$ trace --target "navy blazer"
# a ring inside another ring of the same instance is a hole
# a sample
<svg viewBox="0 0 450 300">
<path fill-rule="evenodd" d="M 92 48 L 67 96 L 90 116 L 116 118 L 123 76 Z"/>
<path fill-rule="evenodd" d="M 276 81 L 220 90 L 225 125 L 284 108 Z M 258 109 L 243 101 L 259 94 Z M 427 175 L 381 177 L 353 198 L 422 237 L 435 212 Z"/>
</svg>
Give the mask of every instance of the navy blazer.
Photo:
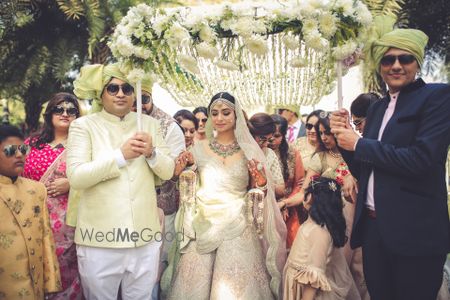
<svg viewBox="0 0 450 300">
<path fill-rule="evenodd" d="M 450 139 L 450 86 L 445 84 L 427 84 L 419 79 L 401 90 L 392 116 L 386 126 L 380 141 L 377 140 L 383 117 L 390 100 L 389 95 L 371 106 L 368 113 L 363 137 L 358 141 L 355 152 L 340 150 L 352 173 L 358 180 L 359 192 L 357 200 L 351 245 L 354 249 L 362 245 L 362 217 L 366 204 L 368 179 L 373 169 L 374 175 L 374 195 L 377 224 L 383 243 L 394 253 L 409 256 L 434 255 L 447 253 L 450 249 L 450 225 L 447 204 L 447 189 L 445 179 L 445 166 Z"/>
</svg>

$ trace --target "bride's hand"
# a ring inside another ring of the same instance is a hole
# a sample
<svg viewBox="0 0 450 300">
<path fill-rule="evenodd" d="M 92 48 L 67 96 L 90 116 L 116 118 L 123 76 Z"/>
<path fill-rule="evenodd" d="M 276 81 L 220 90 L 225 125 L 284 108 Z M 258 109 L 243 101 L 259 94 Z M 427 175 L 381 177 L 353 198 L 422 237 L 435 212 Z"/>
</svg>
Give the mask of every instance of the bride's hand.
<svg viewBox="0 0 450 300">
<path fill-rule="evenodd" d="M 266 185 L 267 181 L 265 174 L 264 166 L 261 163 L 254 159 L 253 159 L 248 162 L 248 169 L 253 179 L 257 186 L 261 187 Z"/>
</svg>

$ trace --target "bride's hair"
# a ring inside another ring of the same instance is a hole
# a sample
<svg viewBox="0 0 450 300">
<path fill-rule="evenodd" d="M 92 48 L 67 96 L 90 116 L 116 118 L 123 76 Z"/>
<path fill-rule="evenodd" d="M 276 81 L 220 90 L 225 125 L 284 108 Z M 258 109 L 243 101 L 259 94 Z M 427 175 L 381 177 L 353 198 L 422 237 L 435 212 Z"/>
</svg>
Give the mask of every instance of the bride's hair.
<svg viewBox="0 0 450 300">
<path fill-rule="evenodd" d="M 235 104 L 235 98 L 230 94 L 226 92 L 221 92 L 216 94 L 212 97 L 208 106 L 208 116 L 209 114 L 211 109 L 211 105 L 213 104 L 215 100 L 220 99 L 220 98 L 223 99 L 227 100 L 234 104 Z"/>
</svg>

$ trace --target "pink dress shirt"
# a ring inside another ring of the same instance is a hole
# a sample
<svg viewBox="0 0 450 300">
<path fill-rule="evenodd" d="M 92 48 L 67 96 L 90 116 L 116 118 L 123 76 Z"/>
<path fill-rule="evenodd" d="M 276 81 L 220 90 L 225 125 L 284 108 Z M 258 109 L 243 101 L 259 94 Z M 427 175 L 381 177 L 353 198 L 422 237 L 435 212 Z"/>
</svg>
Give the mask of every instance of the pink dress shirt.
<svg viewBox="0 0 450 300">
<path fill-rule="evenodd" d="M 380 141 L 383 134 L 385 128 L 388 122 L 392 116 L 394 112 L 398 97 L 398 96 L 400 92 L 399 92 L 392 94 L 390 92 L 390 101 L 384 115 L 380 129 L 378 135 L 378 141 Z M 375 210 L 374 193 L 374 175 L 373 171 L 372 171 L 369 178 L 368 183 L 367 197 L 366 204 L 367 207 L 372 210 Z"/>
</svg>

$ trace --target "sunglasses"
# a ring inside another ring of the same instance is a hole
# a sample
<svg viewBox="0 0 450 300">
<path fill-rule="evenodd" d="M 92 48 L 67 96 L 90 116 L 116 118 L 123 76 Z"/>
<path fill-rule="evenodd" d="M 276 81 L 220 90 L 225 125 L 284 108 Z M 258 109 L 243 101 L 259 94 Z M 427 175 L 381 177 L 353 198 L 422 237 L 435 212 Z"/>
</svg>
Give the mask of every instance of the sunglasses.
<svg viewBox="0 0 450 300">
<path fill-rule="evenodd" d="M 282 137 L 282 134 L 277 133 L 273 135 L 273 138 L 276 139 Z"/>
<path fill-rule="evenodd" d="M 77 108 L 74 107 L 70 108 L 65 108 L 61 106 L 56 106 L 51 109 L 52 114 L 58 115 L 63 115 L 65 111 L 65 113 L 69 116 L 72 117 L 76 117 L 78 114 L 79 113 Z"/>
<path fill-rule="evenodd" d="M 198 122 L 206 123 L 208 119 L 207 118 L 203 118 L 201 119 L 197 118 Z"/>
<path fill-rule="evenodd" d="M 356 120 L 352 122 L 355 127 L 359 126 L 366 118 L 362 118 L 358 120 Z"/>
<path fill-rule="evenodd" d="M 107 85 L 106 88 L 107 93 L 111 96 L 115 96 L 118 94 L 119 90 L 122 90 L 123 94 L 127 96 L 131 96 L 134 91 L 134 88 L 130 85 L 126 83 L 122 85 L 120 85 L 112 83 Z"/>
<path fill-rule="evenodd" d="M 23 144 L 21 145 L 6 145 L 3 150 L 3 151 L 6 156 L 7 157 L 11 157 L 17 154 L 18 149 L 22 155 L 27 155 L 30 151 L 30 146 L 28 145 Z"/>
<path fill-rule="evenodd" d="M 401 65 L 407 65 L 412 63 L 415 61 L 415 57 L 413 55 L 407 54 L 403 54 L 401 55 L 395 56 L 397 55 L 387 55 L 381 58 L 380 63 L 383 66 L 392 66 L 398 60 Z"/>
<path fill-rule="evenodd" d="M 262 145 L 263 144 L 267 142 L 271 142 L 273 141 L 273 137 L 262 136 L 258 136 L 259 141 Z"/>
<path fill-rule="evenodd" d="M 151 95 L 142 95 L 142 104 L 144 105 L 149 103 L 153 100 L 152 99 Z M 137 105 L 137 101 L 134 101 L 133 107 L 136 107 Z"/>
<path fill-rule="evenodd" d="M 314 126 L 314 125 L 310 123 L 306 123 L 305 126 L 307 130 L 311 130 Z"/>
</svg>

